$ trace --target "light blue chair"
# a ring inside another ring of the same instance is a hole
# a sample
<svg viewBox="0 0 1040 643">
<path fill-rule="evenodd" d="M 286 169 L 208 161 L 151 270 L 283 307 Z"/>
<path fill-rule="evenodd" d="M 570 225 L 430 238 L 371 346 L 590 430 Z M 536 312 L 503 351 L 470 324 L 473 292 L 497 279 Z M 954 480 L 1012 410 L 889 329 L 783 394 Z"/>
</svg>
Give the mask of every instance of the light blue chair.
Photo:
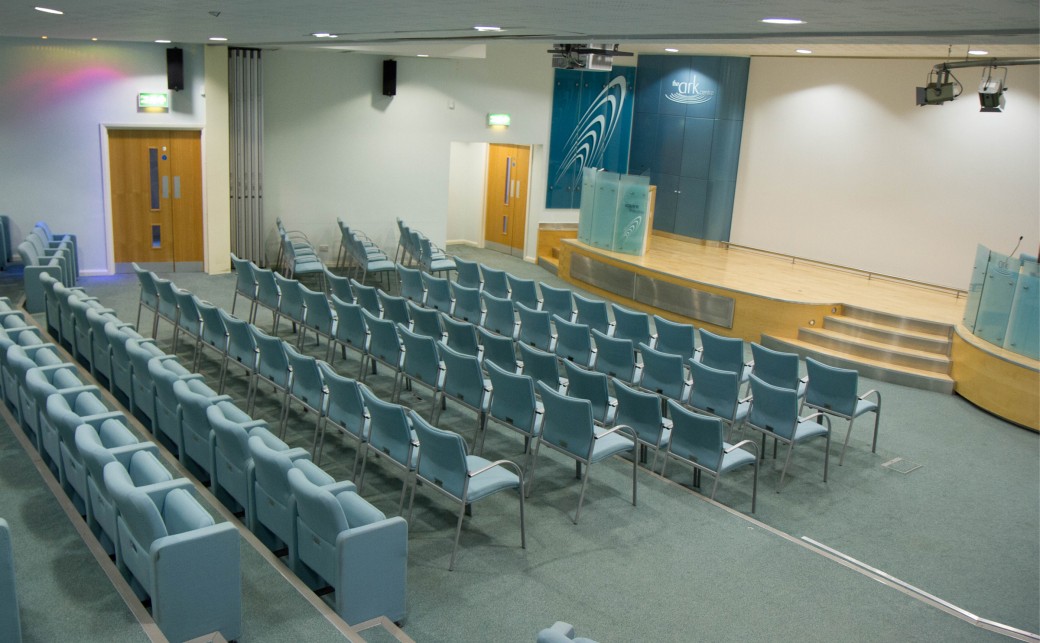
<svg viewBox="0 0 1040 643">
<path fill-rule="evenodd" d="M 368 310 L 362 310 L 362 314 L 370 335 L 366 352 L 362 359 L 361 378 L 362 382 L 369 375 L 365 368 L 365 360 L 372 365 L 372 373 L 376 372 L 376 362 L 382 363 L 393 371 L 396 389 L 398 375 L 402 369 L 404 353 L 397 330 L 397 326 L 392 320 L 376 318 Z"/>
<path fill-rule="evenodd" d="M 364 385 L 354 379 L 345 377 L 334 371 L 328 364 L 320 363 L 323 378 L 328 391 L 325 410 L 320 427 L 318 442 L 313 457 L 315 464 L 320 464 L 326 436 L 330 426 L 339 433 L 356 442 L 355 457 L 351 473 L 351 480 L 355 479 L 358 473 L 357 464 L 369 435 L 370 416 L 365 406 L 361 391 Z"/>
<path fill-rule="evenodd" d="M 477 415 L 477 434 L 482 429 L 489 406 L 492 389 L 490 380 L 485 378 L 478 357 L 459 353 L 443 344 L 437 344 L 439 359 L 444 365 L 445 372 L 441 392 L 441 400 L 448 398 L 474 411 Z M 436 425 L 444 407 L 435 405 L 433 421 Z"/>
<path fill-rule="evenodd" d="M 567 387 L 567 379 L 560 377 L 559 368 L 559 362 L 554 354 L 547 353 L 523 344 L 518 345 L 523 374 L 533 378 L 535 382 L 542 382 L 554 390 L 561 391 Z"/>
<path fill-rule="evenodd" d="M 476 332 L 481 348 L 480 356 L 483 363 L 492 362 L 507 370 L 516 372 L 521 368 L 517 360 L 516 348 L 517 344 L 509 338 L 491 332 L 481 327 L 476 327 Z"/>
<path fill-rule="evenodd" d="M 301 354 L 288 345 L 284 345 L 289 371 L 289 377 L 279 437 L 284 438 L 288 423 L 288 414 L 294 401 L 303 408 L 304 413 L 313 413 L 315 417 L 312 452 L 315 450 L 319 436 L 321 420 L 326 404 L 327 390 L 316 358 Z"/>
<path fill-rule="evenodd" d="M 407 327 L 410 326 L 411 320 L 409 315 L 408 300 L 403 297 L 399 297 L 387 294 L 381 290 L 377 290 L 377 294 L 382 312 L 382 318 Z"/>
<path fill-rule="evenodd" d="M 680 356 L 684 362 L 694 358 L 697 353 L 696 344 L 696 330 L 692 325 L 670 321 L 654 314 L 654 325 L 656 333 L 656 343 L 652 345 L 657 351 Z"/>
<path fill-rule="evenodd" d="M 519 327 L 512 302 L 506 298 L 501 298 L 491 294 L 485 289 L 481 294 L 481 300 L 485 310 L 484 316 L 480 325 L 491 332 L 516 340 Z"/>
<path fill-rule="evenodd" d="M 479 326 L 483 318 L 483 311 L 481 306 L 480 291 L 475 288 L 466 287 L 456 282 L 450 282 L 450 286 L 453 303 L 451 315 L 456 319 Z"/>
<path fill-rule="evenodd" d="M 457 320 L 444 313 L 438 313 L 440 317 L 440 325 L 444 332 L 441 340 L 450 347 L 458 352 L 469 355 L 480 356 L 481 350 L 478 338 L 478 327 L 471 323 Z"/>
<path fill-rule="evenodd" d="M 373 450 L 381 455 L 380 461 L 403 472 L 403 480 L 398 511 L 399 515 L 403 510 L 405 495 L 415 469 L 419 447 L 417 436 L 408 419 L 406 409 L 400 405 L 386 402 L 378 398 L 366 387 L 362 387 L 361 391 L 365 407 L 368 411 L 370 418 L 369 439 L 364 448 L 361 471 L 358 483 L 359 490 L 363 490 L 369 454 Z"/>
<path fill-rule="evenodd" d="M 566 321 L 573 322 L 577 313 L 574 308 L 573 292 L 568 288 L 558 288 L 550 286 L 543 282 L 539 282 L 539 287 L 542 300 L 541 310 L 549 312 L 552 315 L 557 315 Z"/>
<path fill-rule="evenodd" d="M 351 281 L 349 277 L 334 274 L 326 268 L 325 277 L 325 282 L 327 286 L 327 291 L 330 297 L 335 296 L 347 303 L 355 303 L 354 296 L 351 285 Z"/>
<path fill-rule="evenodd" d="M 482 455 L 487 434 L 487 428 L 493 420 L 524 436 L 524 472 L 529 469 L 533 442 L 540 434 L 544 409 L 541 402 L 536 396 L 533 378 L 504 369 L 490 362 L 485 365 L 492 387 L 492 396 L 477 450 L 478 455 Z"/>
<path fill-rule="evenodd" d="M 163 352 L 155 343 L 153 339 L 132 339 L 125 341 L 126 353 L 129 357 L 130 367 L 131 391 L 129 410 L 140 417 L 148 429 L 154 432 L 156 428 L 156 415 L 155 386 L 148 365 L 152 359 L 157 358 L 163 361 L 176 360 L 176 358 Z M 184 374 L 188 374 L 187 369 L 183 369 Z"/>
<path fill-rule="evenodd" d="M 636 436 L 632 429 L 623 425 L 617 425 L 609 429 L 601 429 L 594 424 L 591 402 L 559 394 L 541 382 L 537 382 L 536 386 L 545 410 L 541 437 L 537 443 L 529 474 L 529 489 L 534 487 L 535 468 L 540 450 L 543 445 L 574 460 L 582 481 L 577 509 L 573 520 L 574 524 L 578 523 L 589 476 L 591 465 L 617 454 L 632 452 L 632 505 L 637 504 L 637 477 Z M 581 465 L 585 465 L 585 471 L 581 476 Z"/>
<path fill-rule="evenodd" d="M 440 340 L 444 337 L 444 333 L 441 323 L 442 312 L 431 309 L 422 307 L 417 305 L 414 302 L 408 301 L 408 315 L 411 320 L 411 325 L 409 329 L 416 334 L 432 338 L 436 341 Z"/>
<path fill-rule="evenodd" d="M 635 360 L 635 347 L 632 340 L 606 336 L 594 328 L 591 332 L 596 345 L 596 357 L 593 369 L 610 377 L 614 377 L 629 384 L 638 384 L 641 376 L 641 369 Z"/>
<path fill-rule="evenodd" d="M 691 359 L 689 364 L 693 382 L 693 389 L 689 397 L 689 405 L 693 410 L 721 418 L 731 429 L 741 427 L 748 415 L 750 404 L 750 397 L 740 398 L 740 379 L 736 372 L 717 369 Z"/>
<path fill-rule="evenodd" d="M 477 262 L 465 260 L 457 256 L 453 256 L 456 266 L 456 278 L 455 283 L 461 286 L 479 291 L 482 287 L 483 281 L 481 277 L 480 266 Z"/>
<path fill-rule="evenodd" d="M 377 293 L 379 289 L 371 286 L 364 285 L 352 279 L 350 283 L 357 304 L 374 316 L 378 317 L 382 317 L 382 310 L 379 298 Z"/>
<path fill-rule="evenodd" d="M 422 271 L 414 268 L 408 268 L 398 263 L 396 266 L 399 284 L 399 292 L 401 296 L 411 301 L 416 302 L 421 305 L 425 300 L 426 292 L 422 276 Z"/>
<path fill-rule="evenodd" d="M 555 353 L 560 360 L 566 362 L 572 362 L 583 368 L 591 368 L 596 358 L 596 352 L 592 342 L 592 338 L 589 326 L 581 323 L 571 323 L 554 314 L 553 320 L 557 338 Z"/>
<path fill-rule="evenodd" d="M 862 394 L 858 394 L 858 374 L 855 370 L 832 367 L 811 358 L 805 358 L 808 374 L 808 383 L 805 395 L 805 406 L 848 421 L 848 428 L 842 449 L 839 466 L 843 464 L 845 454 L 855 418 L 868 413 L 874 413 L 874 424 L 872 446 L 872 453 L 876 453 L 881 405 L 881 393 L 874 389 Z M 873 396 L 874 400 L 866 399 Z"/>
<path fill-rule="evenodd" d="M 256 297 L 248 318 L 248 323 L 256 324 L 257 314 L 260 308 L 265 308 L 272 314 L 272 322 L 275 321 L 279 308 L 281 293 L 273 271 L 269 269 L 254 268 L 253 275 L 257 285 Z M 272 324 L 272 332 L 276 332 L 273 322 Z"/>
<path fill-rule="evenodd" d="M 89 495 L 87 485 L 87 470 L 75 442 L 75 434 L 77 427 L 83 424 L 98 427 L 107 420 L 124 420 L 123 413 L 109 410 L 97 395 L 99 391 L 95 386 L 91 390 L 64 389 L 47 397 L 45 413 L 47 421 L 57 436 L 60 454 L 59 480 L 62 487 L 81 515 L 89 515 Z M 117 446 L 114 442 L 105 446 Z"/>
<path fill-rule="evenodd" d="M 47 426 L 44 414 L 47 398 L 58 390 L 86 390 L 74 364 L 61 362 L 57 354 L 49 349 L 55 345 L 48 344 L 43 348 L 25 347 L 17 345 L 9 346 L 7 357 L 8 368 L 15 382 L 9 386 L 16 406 L 16 417 L 33 444 L 45 459 L 50 458 L 56 467 L 60 467 L 57 434 Z"/>
<path fill-rule="evenodd" d="M 687 378 L 682 356 L 658 351 L 645 344 L 640 344 L 639 349 L 642 362 L 642 372 L 639 383 L 641 389 L 675 400 L 685 404 L 692 389 L 692 381 Z"/>
<path fill-rule="evenodd" d="M 438 355 L 438 342 L 434 338 L 413 333 L 398 323 L 398 332 L 404 348 L 401 376 L 402 382 L 396 382 L 392 400 L 399 403 L 403 391 L 406 387 L 411 388 L 413 384 L 419 384 L 430 390 L 431 418 L 434 413 L 445 378 L 445 367 Z"/>
<path fill-rule="evenodd" d="M 468 455 L 464 439 L 459 434 L 433 427 L 411 410 L 412 426 L 416 431 L 421 446 L 417 464 L 416 479 L 426 483 L 425 488 L 432 489 L 459 503 L 459 509 L 454 543 L 448 570 L 453 571 L 464 517 L 471 504 L 504 490 L 514 489 L 518 493 L 520 508 L 521 547 L 526 548 L 524 509 L 524 484 L 523 471 L 514 463 L 505 459 L 492 462 L 476 455 Z M 415 490 L 418 484 L 412 486 L 408 518 L 410 523 L 414 504 Z"/>
<path fill-rule="evenodd" d="M 432 242 L 427 237 L 419 237 L 419 244 L 420 251 L 419 260 L 419 265 L 423 271 L 435 275 L 439 273 L 449 273 L 457 268 L 454 260 L 444 255 L 443 251 L 433 246 Z"/>
<path fill-rule="evenodd" d="M 699 487 L 700 472 L 704 470 L 715 477 L 710 496 L 714 500 L 719 482 L 723 474 L 745 466 L 752 466 L 754 470 L 751 510 L 754 514 L 756 506 L 759 453 L 758 446 L 751 440 L 744 440 L 732 445 L 724 441 L 724 425 L 721 419 L 694 413 L 684 408 L 673 400 L 668 400 L 669 415 L 673 422 L 672 437 L 668 446 L 661 474 L 664 478 L 669 458 L 674 458 L 694 468 L 693 487 Z"/>
<path fill-rule="evenodd" d="M 360 369 L 363 369 L 370 335 L 360 305 L 346 302 L 333 294 L 332 302 L 336 317 L 336 331 L 329 347 L 329 351 L 326 359 L 330 364 L 334 364 L 336 355 L 336 348 L 340 347 L 345 360 L 347 348 L 357 353 L 360 361 Z"/>
<path fill-rule="evenodd" d="M 805 417 L 799 417 L 800 402 L 796 391 L 773 386 L 752 375 L 750 381 L 753 402 L 745 425 L 762 434 L 762 451 L 764 456 L 766 437 L 774 437 L 774 459 L 776 455 L 777 442 L 781 442 L 788 445 L 788 451 L 777 487 L 777 493 L 781 490 L 785 476 L 795 445 L 811 440 L 821 438 L 825 439 L 824 456 L 824 470 L 823 481 L 827 481 L 831 435 L 830 418 L 821 411 Z"/>
<path fill-rule="evenodd" d="M 158 296 L 158 311 L 153 320 L 152 333 L 152 339 L 158 339 L 158 328 L 160 320 L 164 320 L 170 324 L 172 333 L 176 334 L 177 322 L 177 302 L 175 293 L 177 292 L 178 288 L 171 280 L 155 277 L 154 281 Z"/>
<path fill-rule="evenodd" d="M 234 512 L 241 511 L 247 528 L 255 533 L 256 527 L 256 505 L 254 493 L 256 477 L 254 460 L 248 445 L 249 437 L 253 435 L 271 435 L 264 420 L 244 419 L 240 410 L 214 403 L 206 408 L 207 421 L 212 430 L 214 439 L 212 489 L 217 498 Z"/>
<path fill-rule="evenodd" d="M 653 449 L 654 455 L 649 469 L 655 472 L 659 454 L 668 446 L 672 431 L 672 421 L 663 415 L 661 400 L 657 395 L 639 391 L 614 378 L 612 381 L 614 393 L 617 401 L 617 410 L 613 423 L 630 426 L 635 433 L 640 447 L 640 460 L 645 463 L 647 456 L 646 452 L 648 448 Z"/>
<path fill-rule="evenodd" d="M 227 344 L 222 359 L 218 385 L 218 392 L 223 394 L 226 388 L 229 365 L 235 365 L 242 368 L 246 377 L 252 382 L 252 377 L 257 365 L 257 346 L 252 330 L 253 326 L 249 322 L 231 317 L 221 308 L 218 313 L 227 332 Z"/>
<path fill-rule="evenodd" d="M 212 486 L 216 467 L 216 440 L 213 427 L 208 414 L 210 407 L 218 406 L 224 416 L 244 424 L 249 422 L 253 419 L 237 407 L 229 396 L 217 394 L 201 380 L 183 379 L 173 382 L 172 388 L 176 402 L 178 429 L 182 442 L 182 447 L 179 452 L 180 462 L 190 469 L 199 480 Z"/>
<path fill-rule="evenodd" d="M 421 275 L 425 292 L 425 296 L 424 307 L 439 311 L 447 314 L 451 314 L 454 301 L 449 280 L 441 277 L 436 277 L 424 272 Z"/>
<path fill-rule="evenodd" d="M 606 335 L 612 334 L 615 323 L 610 320 L 608 304 L 604 301 L 587 298 L 573 292 L 573 297 L 577 313 L 576 322 L 587 326 L 591 329 L 596 329 Z"/>
<path fill-rule="evenodd" d="M 267 335 L 254 326 L 249 327 L 255 342 L 257 350 L 256 366 L 250 384 L 250 390 L 247 395 L 247 411 L 250 415 L 254 414 L 261 382 L 266 382 L 282 399 L 279 415 L 281 422 L 279 429 L 279 434 L 284 434 L 284 426 L 288 402 L 290 373 L 286 345 L 281 339 Z"/>
<path fill-rule="evenodd" d="M 296 551 L 296 510 L 287 476 L 289 470 L 295 468 L 300 470 L 316 484 L 323 485 L 335 483 L 333 479 L 310 460 L 310 455 L 304 448 L 291 448 L 268 431 L 258 431 L 249 435 L 247 444 L 253 460 L 255 477 L 253 493 L 256 510 L 253 531 L 262 542 L 273 551 L 288 555 L 290 567 L 313 586 L 315 580 L 305 572 L 301 573 L 295 561 Z"/>
<path fill-rule="evenodd" d="M 481 292 L 503 299 L 509 299 L 509 286 L 507 278 L 507 273 L 503 270 L 495 269 L 483 264 L 479 264 L 482 281 Z"/>
<path fill-rule="evenodd" d="M 702 349 L 699 354 L 699 362 L 705 365 L 719 370 L 737 372 L 741 384 L 746 383 L 754 364 L 744 361 L 744 341 L 739 338 L 733 338 L 717 335 L 702 328 L 699 331 Z M 697 377 L 693 376 L 695 387 L 697 383 Z"/>
<path fill-rule="evenodd" d="M 605 374 L 593 371 L 589 371 L 579 368 L 570 362 L 564 362 L 564 370 L 567 380 L 565 392 L 570 397 L 588 400 L 592 406 L 593 416 L 596 423 L 602 426 L 608 426 L 613 425 L 617 410 L 617 399 L 609 394 L 609 379 Z"/>
<path fill-rule="evenodd" d="M 752 372 L 762 380 L 779 387 L 797 390 L 800 398 L 804 396 L 808 379 L 807 377 L 799 378 L 799 358 L 798 354 L 775 351 L 752 341 L 751 350 L 754 364 Z"/>
<path fill-rule="evenodd" d="M 552 329 L 551 316 L 550 312 L 533 309 L 520 302 L 514 302 L 519 321 L 519 329 L 516 340 L 522 342 L 546 352 L 553 352 L 556 344 L 556 336 Z"/>
<path fill-rule="evenodd" d="M 303 351 L 304 342 L 308 331 L 313 332 L 315 336 L 315 343 L 320 344 L 321 339 L 324 338 L 327 346 L 331 345 L 336 329 L 337 319 L 332 309 L 331 304 L 324 291 L 315 291 L 301 285 L 300 291 L 304 302 L 304 313 L 302 325 L 299 335 L 298 348 Z"/>
<path fill-rule="evenodd" d="M 174 446 L 173 450 L 180 458 L 182 463 L 187 462 L 185 450 L 190 449 L 198 457 L 199 451 L 193 448 L 197 439 L 184 434 L 184 425 L 188 425 L 189 433 L 193 428 L 202 432 L 202 427 L 183 421 L 181 403 L 175 392 L 175 382 L 182 381 L 193 390 L 202 393 L 207 397 L 216 397 L 217 394 L 206 385 L 201 375 L 190 373 L 176 362 L 172 356 L 151 358 L 147 363 L 148 373 L 153 384 L 155 416 L 153 432 L 156 436 L 165 438 L 165 444 Z M 212 469 L 209 457 L 197 461 L 209 475 Z M 205 440 L 208 446 L 209 438 L 207 434 Z M 185 440 L 193 444 L 186 445 Z"/>
<path fill-rule="evenodd" d="M 612 337 L 631 340 L 634 345 L 641 343 L 652 345 L 656 342 L 656 337 L 651 330 L 649 315 L 644 312 L 631 310 L 612 303 L 610 307 L 615 324 Z"/>
<path fill-rule="evenodd" d="M 228 331 L 223 318 L 220 313 L 221 309 L 210 303 L 201 301 L 196 304 L 202 324 L 195 351 L 195 359 L 192 367 L 193 371 L 198 373 L 204 349 L 208 348 L 214 351 L 222 362 L 228 346 Z"/>
<path fill-rule="evenodd" d="M 158 314 L 158 293 L 155 284 L 155 274 L 148 270 L 141 268 L 136 262 L 132 262 L 131 265 L 139 281 L 140 289 L 139 300 L 135 325 L 136 328 L 140 328 L 142 310 L 148 309 L 153 316 Z"/>
<path fill-rule="evenodd" d="M 279 324 L 283 317 L 291 322 L 293 332 L 298 332 L 298 326 L 303 323 L 305 306 L 300 282 L 295 279 L 290 279 L 276 273 L 274 277 L 280 293 L 278 306 L 274 312 L 272 332 L 272 336 L 278 336 Z"/>
<path fill-rule="evenodd" d="M 163 634 L 170 640 L 182 641 L 218 632 L 227 640 L 239 639 L 242 632 L 240 537 L 238 531 L 229 523 L 214 524 L 213 518 L 185 488 L 137 488 L 121 463 L 113 462 L 104 467 L 104 482 L 117 508 L 121 571 L 150 600 L 152 616 Z"/>
<path fill-rule="evenodd" d="M 231 315 L 235 315 L 235 309 L 237 304 L 237 300 L 240 296 L 245 298 L 249 306 L 249 311 L 246 315 L 246 319 L 251 319 L 252 315 L 252 310 L 257 297 L 257 284 L 253 274 L 254 266 L 253 262 L 246 259 L 241 259 L 231 252 L 230 256 L 232 265 L 236 275 L 235 290 L 233 296 L 231 311 Z"/>
<path fill-rule="evenodd" d="M 542 300 L 538 293 L 536 281 L 529 279 L 523 279 L 507 273 L 506 277 L 510 293 L 510 298 L 514 303 L 526 305 L 529 309 L 537 310 L 541 309 Z"/>
<path fill-rule="evenodd" d="M 177 303 L 177 314 L 174 332 L 172 352 L 176 354 L 181 333 L 186 334 L 195 339 L 191 363 L 194 364 L 197 358 L 198 342 L 202 329 L 202 321 L 200 312 L 198 308 L 198 298 L 187 290 L 178 289 L 173 292 Z"/>
<path fill-rule="evenodd" d="M 93 362 L 94 349 L 93 342 L 94 337 L 88 314 L 92 313 L 96 315 L 106 316 L 111 320 L 118 320 L 113 309 L 101 307 L 98 302 L 74 294 L 67 299 L 74 323 L 74 348 L 73 355 L 76 359 L 90 368 L 92 375 L 96 372 Z"/>
<path fill-rule="evenodd" d="M 19 604 L 16 588 L 12 540 L 10 528 L 6 520 L 0 518 L 0 640 L 18 643 L 22 640 L 21 635 Z"/>
<path fill-rule="evenodd" d="M 129 339 L 144 339 L 130 326 L 108 322 L 105 326 L 105 332 L 111 352 L 111 365 L 112 374 L 110 382 L 110 389 L 117 398 L 121 397 L 130 410 L 133 393 L 132 368 L 126 346 Z"/>
<path fill-rule="evenodd" d="M 388 518 L 351 489 L 316 485 L 301 470 L 289 469 L 287 476 L 297 510 L 297 559 L 334 590 L 334 609 L 347 623 L 354 625 L 380 617 L 399 622 L 406 616 L 408 525 L 402 517 Z"/>
</svg>

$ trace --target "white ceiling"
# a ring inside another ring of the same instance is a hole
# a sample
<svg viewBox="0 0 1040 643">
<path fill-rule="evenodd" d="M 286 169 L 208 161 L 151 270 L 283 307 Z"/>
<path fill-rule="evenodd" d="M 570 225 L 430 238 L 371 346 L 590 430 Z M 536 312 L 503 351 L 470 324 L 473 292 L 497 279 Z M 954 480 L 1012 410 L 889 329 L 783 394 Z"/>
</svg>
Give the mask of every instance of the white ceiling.
<svg viewBox="0 0 1040 643">
<path fill-rule="evenodd" d="M 0 36 L 39 38 L 144 42 L 165 39 L 178 43 L 206 43 L 214 36 L 224 37 L 231 46 L 356 48 L 378 53 L 429 53 L 448 57 L 471 56 L 482 48 L 464 46 L 492 42 L 497 38 L 561 42 L 619 42 L 627 50 L 658 53 L 666 46 L 688 53 L 743 55 L 794 55 L 794 48 L 808 48 L 823 56 L 883 56 L 945 58 L 952 44 L 954 57 L 963 58 L 968 46 L 986 48 L 992 56 L 1036 57 L 1040 51 L 1040 4 L 1035 0 L 866 0 L 840 2 L 835 0 L 787 0 L 769 4 L 748 0 L 532 0 L 508 3 L 497 0 L 103 0 L 4 0 L 0 5 Z M 787 27 L 762 24 L 760 19 L 778 16 L 805 19 L 805 24 Z M 500 34 L 480 34 L 471 28 L 476 25 L 502 26 Z M 66 12 L 62 15 L 50 15 L 34 10 L 34 2 Z M 315 32 L 338 34 L 335 40 L 313 38 Z"/>
</svg>

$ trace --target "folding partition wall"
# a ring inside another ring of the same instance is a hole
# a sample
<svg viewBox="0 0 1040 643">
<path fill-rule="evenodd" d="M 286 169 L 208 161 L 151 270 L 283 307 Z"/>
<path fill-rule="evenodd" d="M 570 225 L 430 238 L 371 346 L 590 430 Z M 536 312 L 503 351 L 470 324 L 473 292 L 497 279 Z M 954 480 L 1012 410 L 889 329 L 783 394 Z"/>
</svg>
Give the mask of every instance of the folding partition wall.
<svg viewBox="0 0 1040 643">
<path fill-rule="evenodd" d="M 266 265 L 263 240 L 263 186 L 263 92 L 261 54 L 260 49 L 229 48 L 229 81 L 231 200 L 231 250 L 241 258 L 251 260 L 262 266 Z"/>
</svg>

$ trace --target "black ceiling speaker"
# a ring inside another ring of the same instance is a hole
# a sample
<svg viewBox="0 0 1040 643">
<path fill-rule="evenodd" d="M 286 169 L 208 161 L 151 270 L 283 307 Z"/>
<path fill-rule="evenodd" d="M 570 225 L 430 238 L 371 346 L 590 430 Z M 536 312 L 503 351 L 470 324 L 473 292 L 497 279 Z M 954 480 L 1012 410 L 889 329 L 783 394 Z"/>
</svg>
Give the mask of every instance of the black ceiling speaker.
<svg viewBox="0 0 1040 643">
<path fill-rule="evenodd" d="M 397 74 L 397 64 L 395 60 L 388 59 L 383 61 L 382 84 L 382 94 L 385 96 L 396 96 Z"/>
<path fill-rule="evenodd" d="M 168 87 L 170 90 L 179 91 L 184 89 L 184 78 L 183 49 L 174 47 L 166 49 L 167 59 L 167 67 Z"/>
</svg>

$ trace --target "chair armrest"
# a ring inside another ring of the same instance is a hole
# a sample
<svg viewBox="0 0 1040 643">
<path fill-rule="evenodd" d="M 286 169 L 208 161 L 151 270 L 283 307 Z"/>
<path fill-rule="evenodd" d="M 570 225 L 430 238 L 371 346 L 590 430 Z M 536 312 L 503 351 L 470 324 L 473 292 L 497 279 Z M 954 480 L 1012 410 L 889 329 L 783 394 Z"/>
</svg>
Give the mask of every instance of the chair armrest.
<svg viewBox="0 0 1040 643">
<path fill-rule="evenodd" d="M 338 576 L 343 582 L 337 588 L 337 611 L 349 624 L 356 624 L 382 615 L 392 621 L 400 621 L 406 614 L 408 541 L 408 524 L 402 517 L 396 516 L 375 523 L 343 531 L 337 537 Z"/>
<path fill-rule="evenodd" d="M 309 459 L 298 458 L 293 461 L 293 467 L 299 470 L 315 485 L 324 487 L 335 484 L 336 480 Z"/>
<path fill-rule="evenodd" d="M 82 385 L 58 390 L 50 395 L 59 395 L 64 398 L 71 408 L 72 407 L 72 403 L 79 394 L 89 392 L 97 394 L 98 400 L 105 400 L 100 394 L 100 389 L 95 385 Z"/>
<path fill-rule="evenodd" d="M 342 492 L 350 491 L 357 492 L 357 487 L 353 482 L 345 480 L 343 481 L 339 481 L 329 484 L 321 485 L 323 489 L 333 494 L 334 496 Z"/>
<path fill-rule="evenodd" d="M 750 446 L 755 456 L 757 461 L 759 453 L 759 445 L 754 441 L 749 439 L 745 439 L 731 446 L 723 451 L 724 454 L 728 454 L 745 446 Z"/>
<path fill-rule="evenodd" d="M 120 420 L 125 420 L 125 416 L 123 412 L 119 411 L 113 411 L 109 412 L 84 416 L 80 416 L 80 423 L 92 426 L 96 429 L 100 429 L 100 425 L 104 422 L 111 419 Z"/>
<path fill-rule="evenodd" d="M 881 393 L 876 389 L 872 389 L 858 396 L 858 400 L 864 400 L 868 397 L 872 395 L 876 396 L 876 403 L 879 408 L 881 404 Z"/>
<path fill-rule="evenodd" d="M 160 456 L 157 446 L 153 443 L 149 442 L 141 442 L 136 444 L 132 444 L 109 448 L 108 451 L 123 467 L 129 469 L 130 461 L 133 455 L 140 451 L 150 452 L 158 459 Z"/>
<path fill-rule="evenodd" d="M 821 420 L 824 420 L 820 423 L 825 425 L 830 432 L 831 424 L 830 416 L 823 412 L 817 412 L 810 415 L 803 417 L 798 417 L 798 422 L 802 422 L 814 419 Z"/>
<path fill-rule="evenodd" d="M 521 487 L 523 489 L 523 472 L 519 465 L 509 460 L 504 459 L 489 463 L 489 464 L 477 470 L 468 472 L 467 476 L 471 478 L 475 477 L 485 472 L 498 466 L 514 469 L 520 479 Z"/>
<path fill-rule="evenodd" d="M 185 478 L 178 478 L 171 480 L 138 487 L 137 489 L 147 494 L 157 506 L 162 504 L 167 494 L 174 489 L 185 489 L 195 497 L 195 491 L 192 482 Z"/>
</svg>

